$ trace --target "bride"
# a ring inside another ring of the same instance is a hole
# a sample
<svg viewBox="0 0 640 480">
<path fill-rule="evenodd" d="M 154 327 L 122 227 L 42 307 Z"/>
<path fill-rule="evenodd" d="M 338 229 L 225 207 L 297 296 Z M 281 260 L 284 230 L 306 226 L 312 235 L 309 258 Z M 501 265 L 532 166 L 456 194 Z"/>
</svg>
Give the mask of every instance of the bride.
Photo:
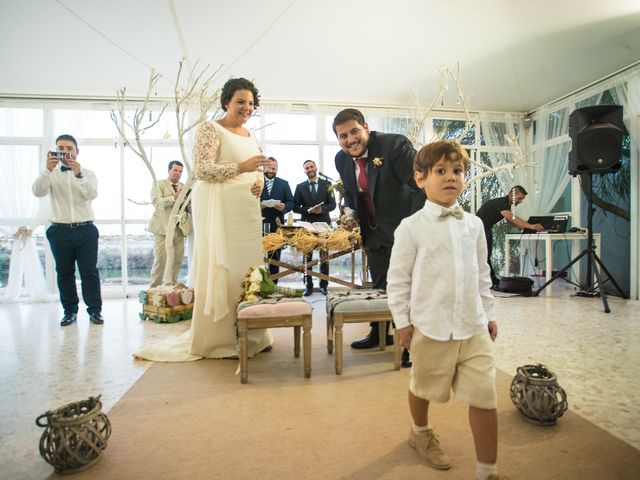
<svg viewBox="0 0 640 480">
<path fill-rule="evenodd" d="M 220 102 L 225 114 L 219 121 L 204 122 L 197 131 L 193 153 L 196 181 L 192 194 L 192 207 L 195 238 L 193 264 L 195 298 L 191 329 L 180 337 L 143 347 L 134 353 L 135 357 L 156 361 L 185 361 L 203 358 L 221 358 L 236 357 L 236 304 L 241 292 L 241 281 L 250 268 L 263 263 L 261 232 L 261 212 L 258 200 L 263 187 L 262 168 L 270 163 L 261 153 L 255 137 L 244 125 L 259 105 L 258 91 L 252 82 L 243 78 L 235 78 L 226 82 L 222 90 Z M 274 340 L 268 330 L 251 330 L 249 334 L 248 353 L 252 356 L 271 346 Z"/>
</svg>

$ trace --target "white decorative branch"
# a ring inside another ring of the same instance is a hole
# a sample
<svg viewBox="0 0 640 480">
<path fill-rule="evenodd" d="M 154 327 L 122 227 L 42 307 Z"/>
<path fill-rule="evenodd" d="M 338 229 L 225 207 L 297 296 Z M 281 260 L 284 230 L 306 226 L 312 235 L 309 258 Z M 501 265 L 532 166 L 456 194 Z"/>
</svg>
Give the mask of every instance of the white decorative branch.
<svg viewBox="0 0 640 480">
<path fill-rule="evenodd" d="M 186 137 L 189 132 L 206 120 L 208 113 L 218 103 L 220 94 L 219 89 L 212 91 L 213 80 L 222 67 L 210 74 L 208 66 L 197 72 L 197 61 L 185 81 L 182 77 L 184 58 L 179 62 L 178 73 L 174 87 L 175 111 L 179 146 L 184 165 L 187 171 L 187 179 L 183 188 L 176 199 L 170 214 L 166 215 L 165 210 L 161 209 L 162 220 L 165 226 L 167 255 L 166 265 L 172 265 L 174 256 L 173 237 L 176 229 L 168 227 L 175 225 L 190 203 L 191 188 L 196 180 L 193 174 L 191 156 L 186 147 Z M 153 185 L 159 185 L 150 159 L 146 152 L 143 140 L 144 133 L 158 123 L 165 111 L 167 104 L 163 105 L 162 109 L 154 121 L 150 110 L 151 96 L 161 75 L 152 70 L 146 94 L 141 105 L 137 106 L 131 120 L 128 119 L 126 109 L 128 102 L 125 88 L 118 90 L 116 104 L 117 112 L 111 111 L 111 118 L 117 127 L 120 138 L 136 155 L 142 159 L 150 173 Z M 171 269 L 165 268 L 164 284 L 171 281 Z M 133 143 L 130 139 L 130 134 L 135 138 Z M 143 203 L 128 199 L 135 204 Z"/>
<path fill-rule="evenodd" d="M 477 115 L 472 116 L 468 106 L 468 100 L 463 91 L 460 78 L 460 69 L 458 64 L 457 73 L 448 67 L 441 68 L 440 86 L 430 105 L 425 110 L 421 107 L 417 91 L 414 90 L 414 99 L 413 118 L 409 129 L 408 136 L 418 150 L 422 145 L 420 138 L 424 128 L 425 121 L 437 105 L 444 106 L 444 100 L 445 94 L 448 89 L 449 80 L 452 80 L 455 86 L 458 107 L 465 117 L 465 127 L 455 140 L 460 143 L 468 133 L 476 128 L 479 122 Z M 473 165 L 483 170 L 483 172 L 470 178 L 467 185 L 493 174 L 506 170 L 513 179 L 513 169 L 534 165 L 527 163 L 516 138 L 510 134 L 504 137 L 513 149 L 512 157 L 513 161 L 496 167 L 492 167 L 482 162 L 470 160 Z M 439 140 L 443 137 L 442 133 L 431 141 Z"/>
</svg>

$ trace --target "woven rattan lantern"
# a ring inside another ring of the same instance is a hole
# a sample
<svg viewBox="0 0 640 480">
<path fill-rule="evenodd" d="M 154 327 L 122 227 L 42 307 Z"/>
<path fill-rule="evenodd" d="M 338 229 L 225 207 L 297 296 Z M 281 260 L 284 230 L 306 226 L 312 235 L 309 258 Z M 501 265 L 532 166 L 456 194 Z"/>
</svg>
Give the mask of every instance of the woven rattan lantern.
<svg viewBox="0 0 640 480">
<path fill-rule="evenodd" d="M 40 453 L 44 460 L 55 468 L 55 472 L 59 474 L 70 474 L 85 470 L 97 462 L 107 445 L 107 441 L 111 433 L 111 428 L 109 420 L 105 414 L 101 412 L 102 406 L 99 395 L 83 401 L 70 403 L 52 411 L 48 411 L 36 418 L 36 425 L 45 428 L 40 440 L 39 447 Z"/>
<path fill-rule="evenodd" d="M 555 374 L 547 369 L 543 364 L 519 366 L 517 372 L 511 384 L 510 393 L 512 402 L 525 420 L 538 425 L 548 426 L 556 423 L 557 418 L 561 417 L 567 409 L 568 405 L 565 391 L 557 382 Z"/>
</svg>

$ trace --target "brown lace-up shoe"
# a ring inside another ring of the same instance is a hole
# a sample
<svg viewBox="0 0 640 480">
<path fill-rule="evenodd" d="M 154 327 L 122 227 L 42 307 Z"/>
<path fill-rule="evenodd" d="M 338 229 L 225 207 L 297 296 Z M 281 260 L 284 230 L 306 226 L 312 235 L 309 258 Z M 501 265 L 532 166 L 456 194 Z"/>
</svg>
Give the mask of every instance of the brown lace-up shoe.
<svg viewBox="0 0 640 480">
<path fill-rule="evenodd" d="M 410 432 L 409 443 L 428 464 L 436 469 L 445 470 L 451 468 L 450 460 L 447 454 L 442 449 L 437 435 L 430 429 L 422 432 L 416 433 L 412 429 Z"/>
</svg>

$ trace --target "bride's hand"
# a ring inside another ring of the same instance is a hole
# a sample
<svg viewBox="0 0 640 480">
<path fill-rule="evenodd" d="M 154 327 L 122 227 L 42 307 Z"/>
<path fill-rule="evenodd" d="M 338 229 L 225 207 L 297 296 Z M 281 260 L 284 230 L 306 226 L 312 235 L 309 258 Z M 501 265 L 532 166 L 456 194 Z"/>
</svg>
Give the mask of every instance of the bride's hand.
<svg viewBox="0 0 640 480">
<path fill-rule="evenodd" d="M 258 198 L 260 197 L 263 189 L 263 185 L 262 182 L 257 181 L 253 183 L 251 187 L 251 194 Z"/>
<path fill-rule="evenodd" d="M 239 164 L 239 172 L 243 173 L 261 170 L 266 166 L 270 164 L 270 161 L 263 155 L 256 155 L 244 161 Z"/>
</svg>

